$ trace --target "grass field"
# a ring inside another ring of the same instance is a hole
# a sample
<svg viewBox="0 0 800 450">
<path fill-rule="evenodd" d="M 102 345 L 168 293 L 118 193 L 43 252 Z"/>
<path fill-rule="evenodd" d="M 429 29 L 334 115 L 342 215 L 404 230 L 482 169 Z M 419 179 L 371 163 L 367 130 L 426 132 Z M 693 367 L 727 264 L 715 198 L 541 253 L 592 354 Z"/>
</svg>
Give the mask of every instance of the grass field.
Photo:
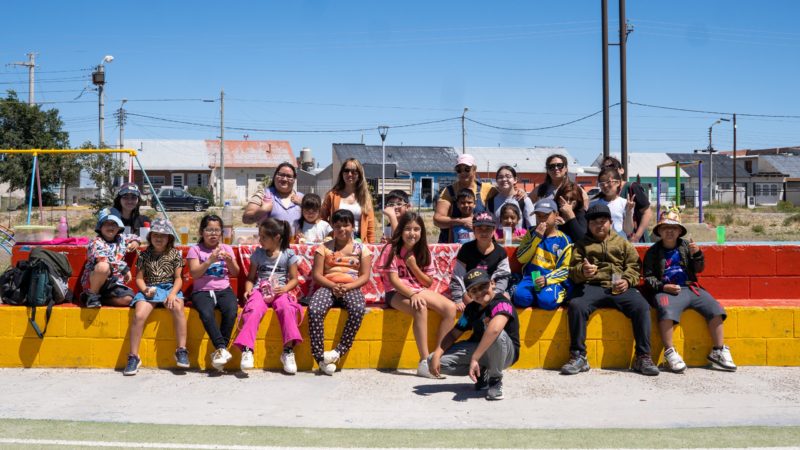
<svg viewBox="0 0 800 450">
<path fill-rule="evenodd" d="M 573 429 L 539 430 L 510 429 L 500 430 L 479 430 L 480 424 L 469 430 L 325 429 L 264 427 L 170 425 L 32 420 L 0 420 L 0 448 L 83 447 L 140 448 L 194 448 L 331 447 L 421 448 L 611 448 L 796 447 L 800 441 L 800 427 L 746 427 L 659 429 Z"/>
</svg>

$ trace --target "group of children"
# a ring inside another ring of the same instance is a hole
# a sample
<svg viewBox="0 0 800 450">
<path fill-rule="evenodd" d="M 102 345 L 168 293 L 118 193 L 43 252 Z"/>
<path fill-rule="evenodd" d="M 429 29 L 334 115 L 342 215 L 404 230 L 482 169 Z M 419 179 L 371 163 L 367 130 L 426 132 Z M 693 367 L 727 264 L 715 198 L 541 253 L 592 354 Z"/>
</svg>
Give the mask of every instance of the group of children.
<svg viewBox="0 0 800 450">
<path fill-rule="evenodd" d="M 524 267 L 521 279 L 513 277 L 507 252 L 498 242 L 498 221 L 490 211 L 471 214 L 475 195 L 466 189 L 458 193 L 458 207 L 471 217 L 471 230 L 458 251 L 449 286 L 450 299 L 431 289 L 435 272 L 423 218 L 409 209 L 405 193 L 391 193 L 384 211 L 391 233 L 377 258 L 386 294 L 386 305 L 413 317 L 413 330 L 419 354 L 418 376 L 437 378 L 444 374 L 469 375 L 490 399 L 503 399 L 502 372 L 519 358 L 519 325 L 515 307 L 535 307 L 551 310 L 567 304 L 571 339 L 569 360 L 562 368 L 562 374 L 574 374 L 589 370 L 585 347 L 587 317 L 598 307 L 613 307 L 622 311 L 633 323 L 637 354 L 632 369 L 651 376 L 660 373 L 650 357 L 650 304 L 638 290 L 640 267 L 636 250 L 617 230 L 620 206 L 617 197 L 591 206 L 587 212 L 588 230 L 583 240 L 575 243 L 557 228 L 558 204 L 548 197 L 534 204 L 535 219 L 524 233 L 513 232 L 519 245 L 515 256 Z M 373 256 L 365 245 L 352 237 L 356 218 L 345 208 L 334 213 L 330 224 L 319 219 L 320 197 L 309 193 L 302 199 L 302 220 L 294 226 L 270 217 L 259 223 L 259 246 L 251 255 L 239 325 L 233 344 L 241 350 L 241 370 L 253 369 L 256 334 L 263 316 L 271 306 L 281 327 L 283 349 L 280 359 L 286 374 L 298 371 L 293 348 L 304 340 L 298 328 L 304 319 L 304 309 L 299 302 L 298 258 L 289 243 L 316 244 L 312 273 L 315 290 L 308 299 L 309 333 L 312 355 L 323 374 L 334 375 L 338 363 L 351 347 L 365 312 L 365 300 L 360 288 L 369 281 Z M 154 219 L 143 251 L 138 236 L 125 232 L 121 212 L 115 208 L 101 212 L 96 228 L 97 237 L 90 243 L 82 283 L 86 307 L 130 305 L 134 310 L 130 331 L 130 351 L 124 375 L 135 375 L 141 364 L 139 349 L 145 321 L 156 306 L 162 305 L 172 312 L 177 342 L 175 357 L 178 367 L 189 367 L 182 283 L 183 258 L 175 246 L 174 230 L 168 220 Z M 664 216 L 653 232 L 662 239 L 649 249 L 644 260 L 644 287 L 658 312 L 659 326 L 666 348 L 665 357 L 668 369 L 679 373 L 687 367 L 672 344 L 672 330 L 685 309 L 694 308 L 706 317 L 715 344 L 708 359 L 717 369 L 736 370 L 723 338 L 724 309 L 697 282 L 696 274 L 703 270 L 703 254 L 695 243 L 682 237 L 687 233 L 675 211 Z M 185 260 L 194 282 L 191 297 L 214 349 L 210 356 L 212 365 L 220 371 L 232 358 L 229 348 L 240 305 L 230 286 L 241 270 L 230 246 L 222 243 L 223 220 L 210 213 L 200 221 L 199 242 L 190 248 Z M 324 319 L 332 305 L 347 309 L 347 320 L 339 341 L 329 352 L 324 350 Z M 501 207 L 500 225 L 518 229 L 521 218 L 514 202 Z M 429 309 L 441 317 L 433 349 L 428 348 L 427 327 Z M 138 250 L 136 292 L 127 287 L 132 275 L 124 254 Z M 473 330 L 468 341 L 456 342 L 462 333 Z M 612 198 L 614 183 L 600 185 Z M 214 309 L 221 310 L 221 322 L 215 320 Z"/>
</svg>

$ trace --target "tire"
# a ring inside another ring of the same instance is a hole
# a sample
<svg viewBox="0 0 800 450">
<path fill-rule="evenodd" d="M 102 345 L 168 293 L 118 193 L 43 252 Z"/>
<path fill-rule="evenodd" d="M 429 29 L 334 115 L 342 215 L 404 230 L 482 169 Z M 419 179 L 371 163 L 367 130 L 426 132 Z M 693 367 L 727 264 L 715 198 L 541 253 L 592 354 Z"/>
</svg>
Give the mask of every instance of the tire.
<svg viewBox="0 0 800 450">
<path fill-rule="evenodd" d="M 200 202 L 194 204 L 194 208 L 193 208 L 195 212 L 199 212 L 203 211 L 203 207 L 202 203 L 198 203 Z"/>
</svg>

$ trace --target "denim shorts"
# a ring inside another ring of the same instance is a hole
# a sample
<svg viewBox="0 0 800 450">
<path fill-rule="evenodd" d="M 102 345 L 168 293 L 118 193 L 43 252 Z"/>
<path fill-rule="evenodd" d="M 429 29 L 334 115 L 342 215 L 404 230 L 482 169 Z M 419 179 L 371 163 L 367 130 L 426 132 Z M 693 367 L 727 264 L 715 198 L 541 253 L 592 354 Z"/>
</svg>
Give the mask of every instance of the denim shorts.
<svg viewBox="0 0 800 450">
<path fill-rule="evenodd" d="M 146 298 L 143 292 L 140 292 L 135 295 L 130 305 L 132 308 L 138 301 L 144 301 L 157 304 L 163 304 L 166 300 L 173 287 L 173 283 L 163 283 L 147 287 L 156 287 L 156 294 L 151 298 Z M 183 293 L 180 290 L 176 295 L 178 299 L 183 299 Z"/>
</svg>

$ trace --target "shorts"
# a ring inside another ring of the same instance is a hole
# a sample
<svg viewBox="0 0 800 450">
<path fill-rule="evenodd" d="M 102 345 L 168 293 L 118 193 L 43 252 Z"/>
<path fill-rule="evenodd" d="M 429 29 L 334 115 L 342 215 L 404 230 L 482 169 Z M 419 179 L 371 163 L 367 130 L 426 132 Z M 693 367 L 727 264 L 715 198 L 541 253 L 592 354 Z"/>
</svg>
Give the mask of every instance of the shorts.
<svg viewBox="0 0 800 450">
<path fill-rule="evenodd" d="M 655 304 L 658 315 L 658 321 L 668 319 L 676 323 L 680 323 L 680 317 L 684 310 L 691 308 L 695 310 L 703 316 L 707 322 L 717 316 L 721 316 L 724 321 L 727 316 L 723 307 L 705 290 L 697 286 L 691 288 L 687 286 L 681 286 L 680 294 L 674 295 L 662 292 L 655 295 Z"/>
<path fill-rule="evenodd" d="M 132 289 L 118 281 L 109 277 L 101 287 L 98 293 L 103 300 L 113 298 L 131 296 L 129 297 L 134 297 L 134 292 Z"/>
<path fill-rule="evenodd" d="M 173 283 L 163 283 L 147 287 L 156 287 L 156 294 L 151 298 L 146 298 L 143 292 L 140 292 L 136 294 L 130 304 L 133 308 L 137 302 L 142 301 L 158 304 L 163 304 L 166 300 L 173 287 Z M 176 297 L 183 300 L 183 293 L 179 290 Z"/>
</svg>

